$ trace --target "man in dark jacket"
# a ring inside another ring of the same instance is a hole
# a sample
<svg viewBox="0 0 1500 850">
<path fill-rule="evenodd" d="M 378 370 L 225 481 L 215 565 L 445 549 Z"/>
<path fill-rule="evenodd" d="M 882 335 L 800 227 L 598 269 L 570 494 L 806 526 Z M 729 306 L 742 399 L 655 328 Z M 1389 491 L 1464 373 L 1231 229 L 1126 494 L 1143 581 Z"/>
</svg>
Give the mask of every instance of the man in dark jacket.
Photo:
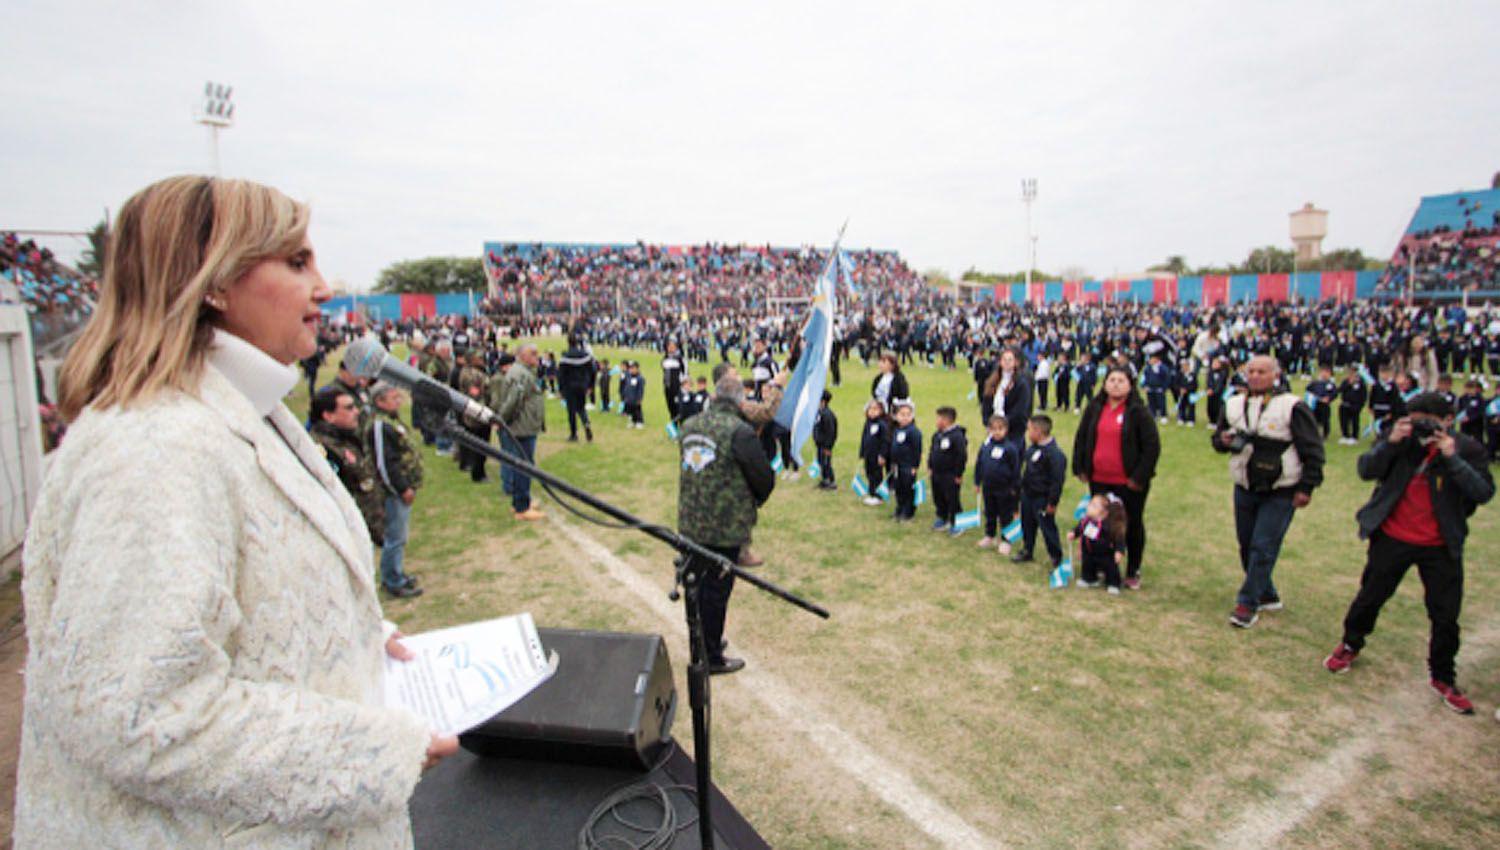
<svg viewBox="0 0 1500 850">
<path fill-rule="evenodd" d="M 730 374 L 720 378 L 708 410 L 684 422 L 679 443 L 681 462 L 678 527 L 682 535 L 733 562 L 738 558 L 756 522 L 758 508 L 766 502 L 774 488 L 776 478 L 753 430 L 740 416 L 739 407 L 746 394 L 738 376 Z M 733 573 L 721 575 L 717 569 L 704 565 L 699 600 L 707 659 L 711 674 L 732 673 L 744 667 L 744 660 L 724 656 L 723 630 L 734 579 Z"/>
<path fill-rule="evenodd" d="M 1467 519 L 1479 505 L 1488 502 L 1496 492 L 1483 448 L 1469 437 L 1451 432 L 1453 408 L 1437 393 L 1425 392 L 1411 399 L 1408 409 L 1358 462 L 1358 474 L 1362 480 L 1378 482 L 1372 496 L 1356 515 L 1360 536 L 1370 541 L 1360 588 L 1345 617 L 1343 642 L 1324 660 L 1324 667 L 1334 673 L 1346 672 L 1361 651 L 1384 603 L 1393 595 L 1409 567 L 1415 564 L 1424 587 L 1425 602 L 1431 626 L 1428 662 L 1431 688 L 1445 705 L 1458 713 L 1473 714 L 1472 702 L 1456 687 L 1455 657 L 1459 647 L 1459 614 L 1462 602 L 1463 546 L 1468 532 Z"/>
<path fill-rule="evenodd" d="M 1258 354 L 1245 365 L 1247 391 L 1226 401 L 1211 441 L 1215 451 L 1230 455 L 1229 469 L 1234 482 L 1233 501 L 1240 559 L 1244 578 L 1229 619 L 1232 626 L 1249 629 L 1257 621 L 1259 612 L 1281 610 L 1283 604 L 1272 580 L 1272 572 L 1295 511 L 1310 504 L 1312 492 L 1321 484 L 1324 453 L 1321 432 L 1312 412 L 1295 395 L 1277 389 L 1282 374 L 1276 358 Z"/>
<path fill-rule="evenodd" d="M 594 359 L 579 336 L 574 336 L 558 362 L 558 383 L 567 411 L 570 431 L 569 442 L 576 442 L 578 421 L 582 422 L 587 440 L 592 443 L 593 435 L 586 407 L 587 396 L 591 390 L 596 368 Z"/>
</svg>

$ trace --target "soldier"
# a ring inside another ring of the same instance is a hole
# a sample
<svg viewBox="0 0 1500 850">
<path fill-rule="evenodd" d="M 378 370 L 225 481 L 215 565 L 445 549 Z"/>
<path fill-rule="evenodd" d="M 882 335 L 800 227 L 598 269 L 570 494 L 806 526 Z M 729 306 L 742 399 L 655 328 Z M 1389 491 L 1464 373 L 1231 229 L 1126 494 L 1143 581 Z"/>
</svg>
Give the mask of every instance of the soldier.
<svg viewBox="0 0 1500 850">
<path fill-rule="evenodd" d="M 384 525 L 384 493 L 380 486 L 375 466 L 364 446 L 358 426 L 358 407 L 353 395 L 337 385 L 330 385 L 319 390 L 313 398 L 310 409 L 311 421 L 310 436 L 322 447 L 331 466 L 360 509 L 372 541 L 376 545 L 382 545 Z"/>
<path fill-rule="evenodd" d="M 341 360 L 336 378 L 329 384 L 319 390 L 335 388 L 347 393 L 354 400 L 358 413 L 358 423 L 357 430 L 361 432 L 367 427 L 371 417 L 370 402 L 366 379 L 358 377 L 347 368 L 347 361 Z M 316 417 L 310 417 L 308 424 L 310 428 L 317 423 Z M 347 359 L 348 352 L 344 354 Z"/>
<path fill-rule="evenodd" d="M 465 358 L 466 363 L 458 377 L 458 388 L 461 393 L 477 401 L 483 400 L 489 377 L 483 367 L 484 355 L 478 348 L 469 350 Z M 488 480 L 485 471 L 485 455 L 460 445 L 459 460 L 460 468 L 469 472 L 473 483 L 482 483 Z M 465 429 L 476 438 L 488 443 L 490 435 L 490 424 L 466 415 L 462 423 Z"/>
<path fill-rule="evenodd" d="M 545 430 L 545 400 L 535 371 L 541 359 L 535 345 L 528 343 L 517 349 L 515 362 L 506 372 L 503 381 L 491 383 L 490 405 L 504 424 L 501 434 L 502 448 L 529 461 L 534 459 L 537 435 Z M 516 520 L 539 521 L 546 515 L 533 506 L 530 494 L 530 477 L 517 470 L 512 470 L 509 479 L 509 492 Z"/>
<path fill-rule="evenodd" d="M 741 417 L 740 406 L 746 393 L 738 375 L 724 374 L 715 385 L 715 393 L 707 411 L 684 422 L 680 441 L 679 530 L 685 537 L 731 560 L 738 558 L 756 522 L 758 507 L 764 504 L 775 487 L 775 476 L 753 430 Z M 703 568 L 699 602 L 710 674 L 732 673 L 745 667 L 742 659 L 725 657 L 723 635 L 728 602 L 734 585 L 734 574 L 720 576 L 717 569 Z"/>
<path fill-rule="evenodd" d="M 398 416 L 404 397 L 403 391 L 391 384 L 378 382 L 372 387 L 371 394 L 376 414 L 369 431 L 367 448 L 374 463 L 383 492 L 384 526 L 380 562 L 381 586 L 393 597 L 406 598 L 422 595 L 417 577 L 404 572 L 404 550 L 408 535 L 411 506 L 422 483 L 423 471 L 420 454 L 409 438 L 409 433 Z"/>
<path fill-rule="evenodd" d="M 429 344 L 433 354 L 422 365 L 421 371 L 436 382 L 446 385 L 453 370 L 453 358 L 451 345 L 447 340 L 439 339 Z M 424 406 L 420 409 L 414 408 L 413 417 L 419 426 L 432 430 L 438 456 L 451 456 L 453 452 L 452 438 L 437 429 L 440 418 L 447 416 L 446 411 Z M 429 432 L 424 430 L 424 437 Z"/>
</svg>

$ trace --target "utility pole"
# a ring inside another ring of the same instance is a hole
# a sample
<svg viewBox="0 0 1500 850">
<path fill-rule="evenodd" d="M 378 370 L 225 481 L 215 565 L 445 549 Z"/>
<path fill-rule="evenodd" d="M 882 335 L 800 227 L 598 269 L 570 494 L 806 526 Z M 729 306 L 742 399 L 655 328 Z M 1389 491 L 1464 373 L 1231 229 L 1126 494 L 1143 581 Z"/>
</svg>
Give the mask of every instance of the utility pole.
<svg viewBox="0 0 1500 850">
<path fill-rule="evenodd" d="M 1037 178 L 1023 178 L 1022 183 L 1022 199 L 1026 209 L 1027 224 L 1026 231 L 1029 253 L 1025 279 L 1028 289 L 1028 299 L 1030 296 L 1030 285 L 1032 281 L 1032 275 L 1036 260 L 1037 237 L 1033 231 L 1032 206 L 1037 197 Z"/>
<path fill-rule="evenodd" d="M 214 176 L 221 176 L 219 148 L 219 130 L 233 126 L 234 106 L 231 101 L 233 92 L 232 86 L 208 82 L 205 86 L 203 98 L 196 121 L 210 129 L 211 147 Z"/>
</svg>

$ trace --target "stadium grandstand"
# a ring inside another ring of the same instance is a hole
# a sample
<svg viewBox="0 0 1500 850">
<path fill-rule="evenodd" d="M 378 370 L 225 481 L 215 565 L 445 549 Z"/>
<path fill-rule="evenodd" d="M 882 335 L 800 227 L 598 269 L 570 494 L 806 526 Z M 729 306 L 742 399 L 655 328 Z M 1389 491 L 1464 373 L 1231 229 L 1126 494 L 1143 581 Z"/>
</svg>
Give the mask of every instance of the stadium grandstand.
<svg viewBox="0 0 1500 850">
<path fill-rule="evenodd" d="M 67 337 L 82 326 L 92 314 L 98 291 L 98 282 L 59 262 L 50 250 L 13 232 L 0 233 L 0 302 L 25 304 L 30 318 L 34 345 L 41 350 Z"/>
<path fill-rule="evenodd" d="M 1377 293 L 1398 296 L 1413 291 L 1430 295 L 1482 292 L 1500 295 L 1500 188 L 1423 197 L 1377 285 Z"/>
</svg>

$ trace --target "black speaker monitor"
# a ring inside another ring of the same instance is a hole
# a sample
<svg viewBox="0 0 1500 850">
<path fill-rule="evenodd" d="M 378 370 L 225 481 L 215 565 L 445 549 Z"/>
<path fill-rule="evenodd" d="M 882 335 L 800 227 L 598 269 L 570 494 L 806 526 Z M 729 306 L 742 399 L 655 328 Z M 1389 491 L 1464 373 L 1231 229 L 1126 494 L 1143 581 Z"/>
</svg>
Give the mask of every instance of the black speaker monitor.
<svg viewBox="0 0 1500 850">
<path fill-rule="evenodd" d="M 647 769 L 655 763 L 668 743 L 676 705 L 676 693 L 666 647 L 662 636 L 541 628 L 537 630 L 544 649 L 559 653 L 559 667 L 551 678 L 514 705 L 460 737 L 460 745 L 479 756 L 532 759 Z"/>
</svg>

